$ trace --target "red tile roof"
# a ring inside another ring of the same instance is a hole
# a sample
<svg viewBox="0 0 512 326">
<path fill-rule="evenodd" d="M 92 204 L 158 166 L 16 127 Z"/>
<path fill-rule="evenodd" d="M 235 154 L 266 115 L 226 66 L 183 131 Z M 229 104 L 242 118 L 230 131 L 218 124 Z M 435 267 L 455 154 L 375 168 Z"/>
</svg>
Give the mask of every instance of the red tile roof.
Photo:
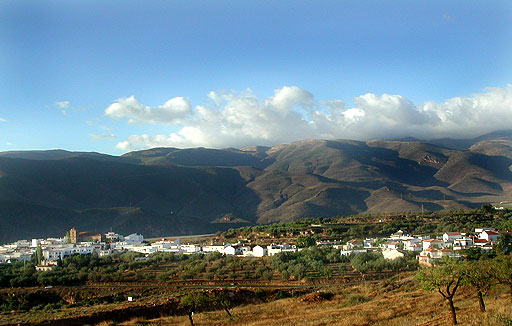
<svg viewBox="0 0 512 326">
<path fill-rule="evenodd" d="M 481 233 L 483 233 L 485 232 L 486 233 L 489 235 L 499 235 L 499 233 L 494 231 L 485 231 Z"/>
</svg>

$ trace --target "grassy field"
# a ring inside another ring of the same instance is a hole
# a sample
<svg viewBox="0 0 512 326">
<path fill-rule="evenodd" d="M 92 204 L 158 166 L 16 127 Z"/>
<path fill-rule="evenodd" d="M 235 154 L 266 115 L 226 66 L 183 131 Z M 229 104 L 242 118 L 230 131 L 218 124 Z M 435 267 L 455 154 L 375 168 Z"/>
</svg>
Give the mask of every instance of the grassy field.
<svg viewBox="0 0 512 326">
<path fill-rule="evenodd" d="M 345 325 L 362 326 L 369 325 L 390 326 L 413 325 L 432 326 L 451 325 L 451 317 L 447 306 L 439 294 L 418 290 L 412 275 L 402 275 L 403 279 L 397 278 L 376 283 L 367 283 L 351 287 L 323 289 L 333 294 L 331 298 L 323 300 L 313 293 L 300 297 L 282 299 L 267 303 L 253 304 L 236 307 L 231 310 L 233 317 L 229 318 L 224 311 L 203 312 L 194 315 L 194 325 L 225 326 L 247 325 L 258 326 L 270 326 L 303 325 L 307 326 L 334 325 Z M 469 289 L 463 288 L 456 297 L 458 320 L 460 325 L 510 325 L 512 318 L 510 296 L 506 288 L 498 287 L 486 297 L 487 313 L 480 312 L 475 296 Z M 124 326 L 147 325 L 190 325 L 188 316 L 173 316 L 149 320 L 135 319 L 118 324 Z M 98 325 L 117 325 L 111 322 L 104 322 Z"/>
</svg>

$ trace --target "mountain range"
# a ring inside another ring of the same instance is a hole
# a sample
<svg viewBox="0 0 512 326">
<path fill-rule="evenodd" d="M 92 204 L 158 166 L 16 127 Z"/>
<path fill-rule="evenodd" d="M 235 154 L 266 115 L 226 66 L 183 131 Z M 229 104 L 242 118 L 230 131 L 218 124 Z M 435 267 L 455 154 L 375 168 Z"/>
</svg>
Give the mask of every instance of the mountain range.
<svg viewBox="0 0 512 326">
<path fill-rule="evenodd" d="M 122 234 L 138 232 L 148 237 L 208 233 L 239 226 L 290 221 L 306 217 L 329 217 L 355 214 L 475 208 L 486 202 L 510 201 L 512 197 L 512 130 L 495 132 L 472 139 L 442 139 L 423 141 L 415 139 L 358 141 L 348 140 L 307 140 L 267 147 L 253 146 L 240 149 L 174 148 L 159 148 L 130 152 L 120 157 L 91 152 L 71 152 L 63 150 L 0 152 L 0 244 L 22 238 L 61 236 L 72 227 L 85 231 L 105 232 L 111 229 Z"/>
</svg>

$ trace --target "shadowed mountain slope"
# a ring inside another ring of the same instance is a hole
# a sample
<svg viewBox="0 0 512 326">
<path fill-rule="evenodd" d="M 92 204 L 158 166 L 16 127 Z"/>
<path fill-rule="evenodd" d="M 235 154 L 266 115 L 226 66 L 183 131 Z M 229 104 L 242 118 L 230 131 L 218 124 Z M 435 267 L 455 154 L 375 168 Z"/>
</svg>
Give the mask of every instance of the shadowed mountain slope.
<svg viewBox="0 0 512 326">
<path fill-rule="evenodd" d="M 299 218 L 340 216 L 353 214 L 469 208 L 477 207 L 486 202 L 508 200 L 512 197 L 511 145 L 506 132 L 500 132 L 497 139 L 482 135 L 468 150 L 450 149 L 416 141 L 393 141 L 309 140 L 267 147 L 254 146 L 241 149 L 192 149 L 158 148 L 128 153 L 119 157 L 95 153 L 82 153 L 62 151 L 0 152 L 0 243 L 23 238 L 63 235 L 71 226 L 84 230 L 105 232 L 111 228 L 120 233 L 140 232 L 147 236 L 205 233 L 249 224 L 291 221 Z"/>
</svg>

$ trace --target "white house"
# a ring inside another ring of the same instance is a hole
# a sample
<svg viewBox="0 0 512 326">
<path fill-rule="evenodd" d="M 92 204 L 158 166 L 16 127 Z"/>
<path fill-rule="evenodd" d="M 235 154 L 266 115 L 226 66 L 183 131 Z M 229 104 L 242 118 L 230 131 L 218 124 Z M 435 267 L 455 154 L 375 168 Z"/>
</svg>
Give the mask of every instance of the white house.
<svg viewBox="0 0 512 326">
<path fill-rule="evenodd" d="M 392 241 L 394 242 L 388 242 L 386 245 L 387 248 L 389 249 L 396 250 L 394 249 L 399 249 L 401 246 L 401 242 L 397 241 Z"/>
<path fill-rule="evenodd" d="M 180 247 L 181 251 L 185 254 L 192 254 L 197 253 L 201 251 L 201 247 L 193 244 L 188 244 L 184 245 L 181 245 Z"/>
<path fill-rule="evenodd" d="M 262 247 L 258 245 L 252 249 L 254 258 L 255 257 L 261 257 L 266 256 L 267 252 L 267 249 Z"/>
<path fill-rule="evenodd" d="M 272 256 L 279 253 L 284 252 L 296 252 L 297 250 L 297 248 L 288 244 L 285 244 L 281 245 L 271 245 L 267 246 L 267 251 L 269 256 Z"/>
<path fill-rule="evenodd" d="M 393 260 L 399 258 L 403 258 L 405 255 L 405 251 L 401 250 L 393 249 L 385 249 L 381 251 L 385 259 L 389 260 Z"/>
<path fill-rule="evenodd" d="M 375 246 L 376 239 L 370 238 L 366 238 L 368 239 L 363 240 L 363 247 L 366 248 L 373 248 L 374 244 Z M 338 249 L 337 247 L 336 249 Z"/>
<path fill-rule="evenodd" d="M 456 258 L 459 257 L 455 255 L 451 249 L 445 248 L 441 249 L 437 249 L 432 247 L 429 247 L 420 253 L 417 258 L 419 263 L 424 265 L 431 266 L 435 261 L 444 257 L 452 257 Z"/>
<path fill-rule="evenodd" d="M 115 241 L 120 241 L 124 240 L 124 238 L 123 236 L 112 231 L 110 231 L 105 234 L 105 238 L 108 240 Z"/>
<path fill-rule="evenodd" d="M 353 240 L 349 240 L 343 248 L 345 250 L 352 250 L 358 248 L 363 248 L 363 241 L 355 239 L 351 239 Z"/>
<path fill-rule="evenodd" d="M 474 232 L 479 234 L 485 231 L 496 231 L 496 229 L 494 228 L 477 228 L 474 230 L 476 231 Z"/>
<path fill-rule="evenodd" d="M 126 246 L 125 249 L 132 251 L 146 254 L 153 253 L 158 251 L 158 246 Z"/>
<path fill-rule="evenodd" d="M 495 231 L 486 230 L 481 233 L 480 233 L 479 237 L 480 239 L 484 239 L 488 241 L 493 242 L 497 241 L 498 238 L 500 234 L 499 233 Z"/>
<path fill-rule="evenodd" d="M 490 246 L 490 242 L 488 240 L 484 239 L 474 239 L 473 241 L 473 245 L 477 247 L 481 247 Z"/>
<path fill-rule="evenodd" d="M 141 242 L 145 239 L 144 238 L 142 234 L 138 234 L 134 233 L 129 235 L 125 237 L 124 236 L 124 241 L 129 242 Z"/>
<path fill-rule="evenodd" d="M 427 240 L 423 241 L 423 250 L 425 250 L 432 247 L 435 248 L 441 248 L 445 247 L 445 243 L 441 240 L 435 239 L 429 239 L 431 240 Z"/>
<path fill-rule="evenodd" d="M 390 238 L 393 240 L 399 240 L 405 238 L 403 237 L 408 237 L 408 232 L 403 230 L 398 230 L 398 231 L 391 235 Z"/>
<path fill-rule="evenodd" d="M 208 253 L 216 252 L 223 253 L 224 251 L 224 245 L 209 245 L 207 246 L 203 246 L 202 249 L 203 252 Z"/>
<path fill-rule="evenodd" d="M 472 246 L 473 246 L 473 240 L 469 237 L 465 236 L 463 237 L 458 239 L 454 239 L 453 242 L 453 249 L 455 250 L 459 250 L 468 248 Z"/>
<path fill-rule="evenodd" d="M 30 247 L 35 248 L 44 240 L 42 239 L 33 239 L 32 238 Z"/>
<path fill-rule="evenodd" d="M 229 245 L 224 248 L 223 252 L 225 255 L 232 256 L 236 255 L 237 251 L 236 248 L 230 245 Z"/>
<path fill-rule="evenodd" d="M 179 243 L 179 239 L 172 239 L 168 240 L 162 239 L 162 240 L 155 242 L 152 244 L 158 246 L 158 250 L 161 251 L 166 251 L 163 249 L 176 249 L 176 250 L 180 247 Z"/>
<path fill-rule="evenodd" d="M 356 254 L 364 253 L 368 252 L 368 249 L 366 248 L 362 249 L 342 250 L 344 249 L 340 250 L 340 254 L 343 256 L 358 255 Z"/>
<path fill-rule="evenodd" d="M 41 264 L 35 266 L 36 271 L 50 271 L 56 268 L 57 266 L 57 261 L 51 261 L 43 260 L 41 263 Z"/>
<path fill-rule="evenodd" d="M 448 232 L 443 234 L 443 241 L 447 242 L 448 241 L 462 238 L 463 236 L 464 235 L 459 232 Z"/>
</svg>

